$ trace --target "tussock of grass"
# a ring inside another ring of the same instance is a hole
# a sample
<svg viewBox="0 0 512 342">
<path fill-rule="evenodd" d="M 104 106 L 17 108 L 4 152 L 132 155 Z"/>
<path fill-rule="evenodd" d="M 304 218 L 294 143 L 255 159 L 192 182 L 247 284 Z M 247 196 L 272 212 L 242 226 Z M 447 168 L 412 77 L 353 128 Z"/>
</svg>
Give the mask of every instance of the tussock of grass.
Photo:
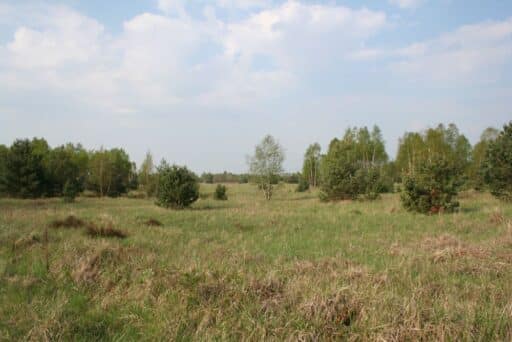
<svg viewBox="0 0 512 342">
<path fill-rule="evenodd" d="M 110 223 L 109 223 L 105 225 L 97 225 L 93 223 L 89 223 L 86 227 L 86 232 L 89 236 L 94 237 L 108 237 L 125 238 L 129 235 L 128 234 L 121 230 L 114 228 L 112 224 Z"/>
<path fill-rule="evenodd" d="M 504 223 L 505 221 L 505 219 L 502 212 L 500 210 L 496 209 L 490 214 L 490 218 L 489 221 L 493 224 L 500 225 Z"/>
<path fill-rule="evenodd" d="M 49 226 L 52 228 L 79 228 L 84 226 L 85 222 L 82 220 L 72 215 L 65 217 L 65 219 L 61 220 L 55 220 L 51 222 Z"/>
<path fill-rule="evenodd" d="M 73 271 L 72 276 L 76 283 L 86 283 L 90 284 L 96 282 L 105 264 L 114 262 L 116 265 L 120 262 L 122 254 L 122 250 L 104 246 L 100 246 L 97 250 L 91 253 L 88 253 L 80 258 Z"/>
<path fill-rule="evenodd" d="M 306 318 L 316 323 L 329 334 L 334 335 L 339 328 L 340 325 L 349 326 L 353 324 L 362 310 L 362 304 L 352 295 L 348 294 L 344 289 L 334 294 L 327 296 L 318 296 L 314 298 L 302 305 L 301 309 Z"/>
<path fill-rule="evenodd" d="M 14 249 L 26 248 L 41 242 L 41 237 L 34 233 L 32 233 L 28 235 L 29 236 L 18 238 L 14 243 Z"/>
<path fill-rule="evenodd" d="M 145 223 L 146 226 L 154 226 L 158 227 L 162 226 L 162 223 L 159 221 L 153 218 L 148 219 Z"/>
</svg>

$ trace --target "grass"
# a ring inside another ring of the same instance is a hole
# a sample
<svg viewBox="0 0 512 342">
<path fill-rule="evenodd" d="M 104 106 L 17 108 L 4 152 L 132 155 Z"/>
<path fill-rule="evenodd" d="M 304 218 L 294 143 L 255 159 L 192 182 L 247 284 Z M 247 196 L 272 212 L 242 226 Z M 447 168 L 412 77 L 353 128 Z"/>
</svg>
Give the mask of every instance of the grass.
<svg viewBox="0 0 512 342">
<path fill-rule="evenodd" d="M 189 340 L 336 339 L 359 340 L 512 340 L 512 205 L 498 202 L 489 195 L 470 192 L 461 195 L 462 207 L 460 213 L 428 216 L 404 212 L 396 195 L 387 195 L 375 202 L 353 202 L 321 203 L 314 193 L 294 193 L 292 187 L 281 187 L 269 203 L 252 185 L 229 185 L 229 201 L 216 201 L 205 195 L 188 210 L 167 210 L 155 206 L 152 200 L 78 198 L 75 203 L 65 204 L 58 199 L 30 200 L 0 199 L 0 340 Z M 92 223 L 97 227 L 122 227 L 127 238 L 91 237 L 83 232 Z M 83 229 L 49 229 L 47 242 L 43 238 L 46 227 L 71 216 L 85 225 Z M 202 184 L 202 194 L 212 194 L 216 186 Z M 48 249 L 49 272 L 46 267 L 45 247 Z"/>
</svg>

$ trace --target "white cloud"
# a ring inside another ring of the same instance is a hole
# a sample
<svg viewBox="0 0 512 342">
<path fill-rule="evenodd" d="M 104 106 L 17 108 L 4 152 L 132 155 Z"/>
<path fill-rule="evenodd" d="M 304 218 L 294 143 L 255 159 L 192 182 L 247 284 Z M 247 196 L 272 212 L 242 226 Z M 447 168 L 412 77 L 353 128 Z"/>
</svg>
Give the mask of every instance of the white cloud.
<svg viewBox="0 0 512 342">
<path fill-rule="evenodd" d="M 228 25 L 228 33 L 224 41 L 226 52 L 230 57 L 248 63 L 254 55 L 261 54 L 272 56 L 281 67 L 287 69 L 315 68 L 324 63 L 337 60 L 358 47 L 366 39 L 386 25 L 386 15 L 381 12 L 376 12 L 365 9 L 357 10 L 341 6 L 317 5 L 307 5 L 292 1 L 288 1 L 281 6 L 260 12 L 250 17 L 245 21 Z"/>
<path fill-rule="evenodd" d="M 431 79 L 437 81 L 490 81 L 505 63 L 509 62 L 512 57 L 512 18 L 502 21 L 492 21 L 463 26 L 452 32 L 446 33 L 433 40 L 416 43 L 395 51 L 394 53 L 402 58 L 392 64 L 393 70 L 412 75 L 424 79 Z"/>
<path fill-rule="evenodd" d="M 419 7 L 424 1 L 425 0 L 389 0 L 390 3 L 404 9 L 408 9 L 415 8 Z"/>
<path fill-rule="evenodd" d="M 94 55 L 98 53 L 99 48 L 99 40 L 103 32 L 103 26 L 96 21 L 64 8 L 54 8 L 49 12 L 53 19 L 49 21 L 43 30 L 36 30 L 23 26 L 17 29 L 11 42 L 7 45 L 7 49 L 11 56 L 15 67 L 22 68 L 45 67 L 53 67 L 62 66 L 67 63 L 82 63 L 86 62 Z"/>
<path fill-rule="evenodd" d="M 144 112 L 148 107 L 164 109 L 182 105 L 246 108 L 254 103 L 272 99 L 297 87 L 305 73 L 314 71 L 336 61 L 348 54 L 386 24 L 386 14 L 365 9 L 355 10 L 343 6 L 321 5 L 308 5 L 290 1 L 274 8 L 262 10 L 236 22 L 223 22 L 214 18 L 194 19 L 186 13 L 184 0 L 159 0 L 158 5 L 167 15 L 144 13 L 124 22 L 122 34 L 110 36 L 100 23 L 68 8 L 60 7 L 48 7 L 43 15 L 39 12 L 31 17 L 38 19 L 18 28 L 10 42 L 4 48 L 4 73 L 0 80 L 21 88 L 53 88 L 83 102 L 93 103 L 105 110 L 126 114 Z M 256 7 L 255 1 L 219 1 L 219 6 Z M 258 58 L 268 60 L 272 67 L 265 69 L 258 66 Z"/>
</svg>

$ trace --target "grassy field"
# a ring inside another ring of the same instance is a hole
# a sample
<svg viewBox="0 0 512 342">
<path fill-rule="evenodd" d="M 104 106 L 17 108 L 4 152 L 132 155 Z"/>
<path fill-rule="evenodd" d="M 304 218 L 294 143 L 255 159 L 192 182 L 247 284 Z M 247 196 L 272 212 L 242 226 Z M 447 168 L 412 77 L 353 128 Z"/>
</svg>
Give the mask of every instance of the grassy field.
<svg viewBox="0 0 512 342">
<path fill-rule="evenodd" d="M 409 213 L 401 209 L 398 195 L 387 195 L 375 202 L 351 202 L 321 203 L 314 193 L 296 194 L 291 187 L 281 186 L 271 203 L 266 201 L 253 185 L 228 185 L 229 201 L 215 201 L 204 196 L 191 209 L 178 211 L 159 208 L 151 200 L 78 198 L 76 203 L 66 205 L 59 200 L 0 200 L 0 340 L 263 340 L 307 340 L 324 339 L 369 340 L 512 340 L 512 205 L 498 202 L 487 194 L 467 193 L 461 194 L 461 212 L 454 214 L 427 216 Z M 97 231 L 102 227 L 119 229 L 127 234 L 127 238 L 90 236 L 91 227 Z M 48 227 L 71 215 L 84 222 L 85 227 Z M 212 194 L 214 186 L 201 184 L 201 193 Z M 163 226 L 147 225 L 150 218 L 160 222 Z"/>
</svg>

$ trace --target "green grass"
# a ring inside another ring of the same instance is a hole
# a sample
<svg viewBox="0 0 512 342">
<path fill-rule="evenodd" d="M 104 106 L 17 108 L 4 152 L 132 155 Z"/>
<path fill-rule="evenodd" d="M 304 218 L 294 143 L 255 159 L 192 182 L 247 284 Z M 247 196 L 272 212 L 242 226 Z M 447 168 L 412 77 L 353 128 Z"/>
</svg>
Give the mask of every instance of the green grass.
<svg viewBox="0 0 512 342">
<path fill-rule="evenodd" d="M 461 212 L 454 214 L 427 216 L 404 212 L 396 195 L 386 195 L 374 202 L 352 202 L 320 203 L 315 193 L 294 193 L 292 187 L 282 186 L 270 203 L 252 185 L 228 185 L 228 201 L 216 201 L 210 196 L 195 203 L 191 209 L 178 211 L 159 208 L 151 200 L 78 198 L 76 203 L 64 204 L 59 199 L 35 200 L 0 199 L 0 340 L 177 340 L 348 339 L 357 340 L 512 340 L 512 205 L 499 202 L 487 194 L 465 193 L 461 195 Z M 44 232 L 51 222 L 70 215 L 100 225 L 107 224 L 128 234 L 126 239 L 87 236 L 85 228 L 48 228 L 48 243 L 46 247 Z M 212 194 L 215 186 L 202 184 L 200 192 Z M 157 219 L 163 226 L 146 226 L 148 219 Z"/>
</svg>

